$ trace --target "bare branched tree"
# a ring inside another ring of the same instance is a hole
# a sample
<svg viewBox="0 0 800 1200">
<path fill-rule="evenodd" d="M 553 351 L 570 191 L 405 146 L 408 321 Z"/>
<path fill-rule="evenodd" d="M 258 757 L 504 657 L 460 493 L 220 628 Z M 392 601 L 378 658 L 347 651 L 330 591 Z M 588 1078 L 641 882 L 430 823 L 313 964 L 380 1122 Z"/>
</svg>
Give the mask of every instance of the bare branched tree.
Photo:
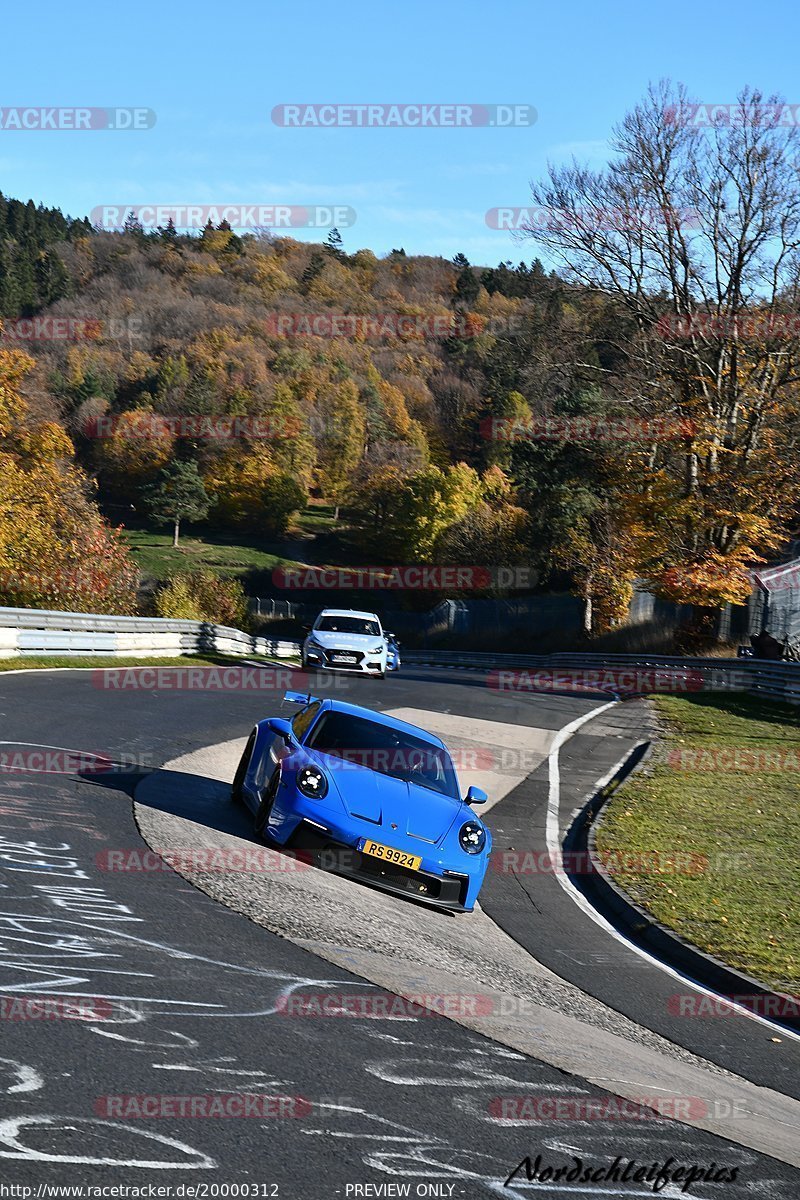
<svg viewBox="0 0 800 1200">
<path fill-rule="evenodd" d="M 641 413 L 673 416 L 686 437 L 650 448 L 642 478 L 671 477 L 682 531 L 672 558 L 699 559 L 708 551 L 727 557 L 747 542 L 762 549 L 779 542 L 796 504 L 799 478 L 797 382 L 800 377 L 800 167 L 798 132 L 779 99 L 747 89 L 721 111 L 691 104 L 683 86 L 656 84 L 613 133 L 609 166 L 596 172 L 577 164 L 550 168 L 546 182 L 531 183 L 534 208 L 521 236 L 543 245 L 566 278 L 602 294 L 618 307 L 632 336 L 619 346 L 627 363 L 624 377 L 604 380 Z"/>
</svg>

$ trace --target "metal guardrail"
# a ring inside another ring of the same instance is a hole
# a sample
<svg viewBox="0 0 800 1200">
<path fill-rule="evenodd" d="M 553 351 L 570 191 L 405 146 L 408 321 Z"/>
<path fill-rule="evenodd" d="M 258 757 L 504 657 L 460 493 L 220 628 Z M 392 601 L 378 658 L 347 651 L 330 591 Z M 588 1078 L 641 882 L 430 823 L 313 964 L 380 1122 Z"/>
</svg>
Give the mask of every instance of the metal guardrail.
<svg viewBox="0 0 800 1200">
<path fill-rule="evenodd" d="M 99 654 L 121 656 L 174 657 L 206 652 L 216 652 L 239 656 L 254 655 L 286 658 L 298 654 L 297 643 L 252 636 L 240 630 L 206 622 L 11 608 L 0 608 L 0 657 L 15 657 L 21 654 L 87 656 Z"/>
<path fill-rule="evenodd" d="M 550 678 L 540 680 L 541 685 L 558 689 L 558 671 L 564 671 L 563 683 L 565 688 L 575 687 L 574 673 L 580 672 L 582 685 L 587 689 L 614 689 L 615 683 L 628 692 L 693 691 L 695 682 L 700 682 L 703 690 L 743 691 L 794 704 L 800 704 L 800 665 L 789 662 L 746 659 L 732 659 L 633 654 L 554 653 L 550 655 L 496 654 L 454 651 L 413 652 L 404 651 L 403 664 L 430 665 L 479 670 L 498 675 L 504 671 L 529 673 L 529 680 L 497 679 L 498 688 L 505 684 L 512 691 L 515 684 L 526 690 L 537 691 L 536 672 L 548 671 Z M 668 685 L 676 679 L 686 685 L 677 689 Z"/>
</svg>

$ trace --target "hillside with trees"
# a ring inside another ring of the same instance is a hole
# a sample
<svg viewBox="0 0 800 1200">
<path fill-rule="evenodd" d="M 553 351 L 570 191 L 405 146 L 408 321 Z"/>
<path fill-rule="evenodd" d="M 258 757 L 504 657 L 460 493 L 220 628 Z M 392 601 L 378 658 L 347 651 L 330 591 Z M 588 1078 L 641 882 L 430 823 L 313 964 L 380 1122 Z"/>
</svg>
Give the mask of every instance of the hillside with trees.
<svg viewBox="0 0 800 1200">
<path fill-rule="evenodd" d="M 794 133 L 759 122 L 756 99 L 744 97 L 745 121 L 709 135 L 662 118 L 683 96 L 655 88 L 619 127 L 614 168 L 593 174 L 577 167 L 557 170 L 534 191 L 534 202 L 560 219 L 530 227 L 524 251 L 543 246 L 560 270 L 547 273 L 539 260 L 481 268 L 466 261 L 346 249 L 335 230 L 322 246 L 264 234 L 238 235 L 224 222 L 191 236 L 168 227 L 148 232 L 131 218 L 121 233 L 102 232 L 51 209 L 0 199 L 0 451 L 3 455 L 0 602 L 132 610 L 131 559 L 102 515 L 132 511 L 179 530 L 181 517 L 227 534 L 280 539 L 311 495 L 328 502 L 347 529 L 351 549 L 366 563 L 460 563 L 533 567 L 541 580 L 564 579 L 585 599 L 596 631 L 620 620 L 637 576 L 665 597 L 709 607 L 745 598 L 749 569 L 776 552 L 798 528 L 800 481 L 798 373 L 800 330 L 790 325 L 800 282 L 800 189 L 791 169 Z M 61 561 L 105 571 L 102 599 L 58 590 Z M 26 317 L 59 319 L 69 336 L 36 335 Z M 688 229 L 679 214 L 697 214 Z M 38 585 L 52 566 L 50 587 Z"/>
</svg>

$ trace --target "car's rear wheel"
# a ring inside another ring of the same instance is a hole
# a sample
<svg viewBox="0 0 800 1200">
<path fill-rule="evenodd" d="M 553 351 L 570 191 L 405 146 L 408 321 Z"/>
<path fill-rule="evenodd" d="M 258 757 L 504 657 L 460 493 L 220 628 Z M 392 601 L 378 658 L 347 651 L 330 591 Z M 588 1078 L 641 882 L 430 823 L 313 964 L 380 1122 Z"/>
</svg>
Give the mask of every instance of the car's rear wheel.
<svg viewBox="0 0 800 1200">
<path fill-rule="evenodd" d="M 262 794 L 261 801 L 254 820 L 254 830 L 259 837 L 265 837 L 269 819 L 274 803 L 280 781 L 280 769 L 277 767 Z"/>
<path fill-rule="evenodd" d="M 244 800 L 243 793 L 243 785 L 245 776 L 250 762 L 256 738 L 256 731 L 254 730 L 249 737 L 236 771 L 231 789 L 231 802 L 237 804 L 243 804 Z"/>
</svg>

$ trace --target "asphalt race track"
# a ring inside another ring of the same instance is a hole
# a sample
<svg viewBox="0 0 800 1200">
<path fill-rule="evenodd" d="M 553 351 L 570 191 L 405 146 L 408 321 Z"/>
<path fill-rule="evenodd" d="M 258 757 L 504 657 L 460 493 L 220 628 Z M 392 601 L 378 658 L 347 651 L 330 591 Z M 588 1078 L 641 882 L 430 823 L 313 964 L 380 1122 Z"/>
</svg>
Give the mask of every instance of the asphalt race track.
<svg viewBox="0 0 800 1200">
<path fill-rule="evenodd" d="M 179 850 L 254 847 L 245 813 L 228 803 L 226 787 L 238 749 L 254 721 L 277 710 L 287 675 L 280 671 L 272 690 L 104 689 L 90 671 L 0 675 L 1 751 L 28 754 L 54 747 L 51 769 L 0 773 L 1 945 L 0 1180 L 19 1185 L 58 1184 L 164 1184 L 197 1188 L 174 1195 L 225 1196 L 214 1185 L 265 1185 L 249 1194 L 288 1198 L 399 1195 L 460 1196 L 653 1196 L 653 1182 L 611 1179 L 503 1182 L 526 1155 L 549 1167 L 610 1168 L 616 1159 L 736 1172 L 735 1183 L 694 1182 L 691 1196 L 793 1198 L 800 1196 L 800 1047 L 793 1036 L 749 1017 L 697 1021 L 677 1016 L 669 998 L 690 988 L 616 939 L 577 905 L 553 871 L 491 868 L 477 913 L 454 918 L 310 869 L 246 871 L 111 869 L 131 851 L 152 868 L 137 822 L 152 844 Z M 553 833 L 649 728 L 642 702 L 614 706 L 582 725 L 560 751 L 561 787 L 553 795 L 551 749 L 557 732 L 602 705 L 602 697 L 498 695 L 479 676 L 412 668 L 387 681 L 325 680 L 317 690 L 424 719 L 469 761 L 469 748 L 487 739 L 498 753 L 461 777 L 502 796 L 487 814 L 498 852 L 541 854 Z M 682 1097 L 681 1120 L 615 1118 L 608 1097 L 654 1095 L 660 1078 L 663 1093 Z M 387 1001 L 419 994 L 445 996 L 456 1020 Z M 24 995 L 55 998 L 49 1019 L 18 1019 Z M 107 756 L 123 766 L 100 773 L 66 753 Z M 333 995 L 349 1015 L 320 1016 L 319 1000 Z M 499 753 L 523 743 L 531 755 L 521 766 Z M 552 1115 L 540 1116 L 546 1099 L 565 1101 Z M 677 1181 L 657 1194 L 684 1195 Z M 525 1098 L 541 1104 L 533 1122 Z"/>
</svg>

